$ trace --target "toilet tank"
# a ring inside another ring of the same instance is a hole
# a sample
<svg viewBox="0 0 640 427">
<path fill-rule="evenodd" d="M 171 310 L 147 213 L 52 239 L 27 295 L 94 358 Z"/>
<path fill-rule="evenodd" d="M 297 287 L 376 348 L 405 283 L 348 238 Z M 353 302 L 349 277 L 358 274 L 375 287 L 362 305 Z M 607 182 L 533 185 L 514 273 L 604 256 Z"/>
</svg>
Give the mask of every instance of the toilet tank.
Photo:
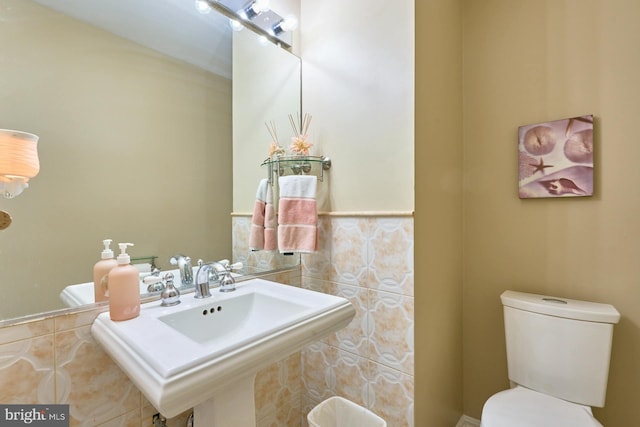
<svg viewBox="0 0 640 427">
<path fill-rule="evenodd" d="M 509 380 L 523 386 L 568 401 L 589 406 L 603 407 L 605 403 L 613 330 L 613 325 L 619 321 L 620 313 L 610 305 L 510 291 L 506 291 L 500 296 L 504 309 L 504 314 Z"/>
</svg>

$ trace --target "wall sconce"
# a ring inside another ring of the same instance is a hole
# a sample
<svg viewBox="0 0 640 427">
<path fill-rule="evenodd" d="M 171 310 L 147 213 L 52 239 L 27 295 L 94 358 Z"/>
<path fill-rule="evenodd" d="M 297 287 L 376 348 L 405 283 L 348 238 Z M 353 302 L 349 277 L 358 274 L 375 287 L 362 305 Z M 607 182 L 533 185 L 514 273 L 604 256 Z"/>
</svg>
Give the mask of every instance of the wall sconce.
<svg viewBox="0 0 640 427">
<path fill-rule="evenodd" d="M 40 169 L 37 148 L 37 144 L 39 137 L 29 133 L 12 130 L 0 129 L 0 192 L 7 198 L 12 198 L 22 193 L 28 186 L 28 181 L 37 175 Z"/>
</svg>

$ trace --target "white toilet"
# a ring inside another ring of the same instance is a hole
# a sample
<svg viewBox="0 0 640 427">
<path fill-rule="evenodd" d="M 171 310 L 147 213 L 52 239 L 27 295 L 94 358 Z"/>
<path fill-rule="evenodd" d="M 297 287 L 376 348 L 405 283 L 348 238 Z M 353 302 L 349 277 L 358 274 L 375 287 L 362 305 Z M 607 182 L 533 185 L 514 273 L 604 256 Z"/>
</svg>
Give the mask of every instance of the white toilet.
<svg viewBox="0 0 640 427">
<path fill-rule="evenodd" d="M 620 313 L 611 305 L 572 300 L 511 291 L 505 291 L 501 296 L 504 311 L 505 331 L 508 365 L 508 375 L 513 388 L 498 393 L 489 398 L 484 405 L 480 427 L 603 427 L 592 415 L 591 406 L 603 407 L 605 402 L 613 331 L 613 327 L 620 319 Z"/>
</svg>

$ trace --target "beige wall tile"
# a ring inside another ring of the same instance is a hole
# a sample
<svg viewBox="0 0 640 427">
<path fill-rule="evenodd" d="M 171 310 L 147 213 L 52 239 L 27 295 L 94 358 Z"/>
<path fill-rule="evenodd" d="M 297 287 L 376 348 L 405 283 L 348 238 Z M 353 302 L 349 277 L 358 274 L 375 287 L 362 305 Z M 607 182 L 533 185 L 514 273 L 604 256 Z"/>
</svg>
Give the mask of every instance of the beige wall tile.
<svg viewBox="0 0 640 427">
<path fill-rule="evenodd" d="M 334 395 L 338 395 L 364 406 L 368 398 L 367 394 L 368 370 L 367 360 L 359 356 L 322 343 L 316 343 L 303 350 L 303 382 L 306 388 L 306 394 L 311 401 L 320 402 Z"/>
<path fill-rule="evenodd" d="M 370 361 L 369 366 L 370 383 L 369 400 L 368 408 L 386 421 L 389 427 L 413 427 L 413 415 L 414 377 Z"/>
<path fill-rule="evenodd" d="M 137 389 L 91 336 L 89 326 L 56 334 L 55 352 L 56 358 L 57 386 L 56 384 L 57 403 L 70 403 L 71 425 L 96 425 L 140 408 L 141 402 L 141 395 Z"/>
<path fill-rule="evenodd" d="M 412 296 L 414 293 L 413 222 L 412 218 L 397 217 L 399 218 L 375 218 L 370 220 L 371 233 L 368 237 L 367 256 L 369 271 L 367 285 L 370 288 Z"/>
<path fill-rule="evenodd" d="M 0 345 L 0 402 L 7 404 L 46 404 L 55 403 L 53 343 L 53 335 L 46 335 L 27 340 L 17 341 Z"/>
<path fill-rule="evenodd" d="M 54 319 L 46 319 L 42 320 L 30 321 L 25 323 L 7 326 L 0 328 L 0 343 L 7 343 L 15 341 L 24 340 L 52 333 L 54 328 Z"/>
<path fill-rule="evenodd" d="M 331 261 L 332 269 L 331 280 L 340 283 L 361 286 L 366 286 L 369 272 L 367 268 L 367 239 L 370 230 L 369 227 L 370 223 L 367 219 L 353 218 L 333 218 L 332 223 Z"/>
<path fill-rule="evenodd" d="M 332 233 L 331 246 L 322 249 L 330 254 L 331 272 L 329 276 L 312 271 L 305 264 L 314 265 L 308 256 L 303 257 L 303 287 L 349 299 L 356 309 L 356 317 L 347 327 L 319 343 L 315 343 L 303 350 L 303 382 L 305 386 L 302 414 L 303 419 L 312 407 L 333 395 L 340 395 L 377 413 L 374 403 L 392 419 L 388 426 L 406 426 L 412 412 L 414 359 L 413 332 L 414 319 L 413 278 L 413 217 L 397 217 L 355 216 L 351 217 L 330 217 L 330 228 Z M 411 397 L 409 401 L 391 396 L 377 400 L 369 393 L 380 392 L 386 386 L 403 391 L 402 395 Z M 402 400 L 403 409 L 394 408 L 390 402 Z"/>
<path fill-rule="evenodd" d="M 99 313 L 109 310 L 108 304 L 84 311 L 55 317 L 54 320 L 56 332 L 77 328 L 82 326 L 91 325 Z"/>
<path fill-rule="evenodd" d="M 256 375 L 255 386 L 255 394 L 256 416 L 259 425 L 290 426 L 294 419 L 299 423 L 300 412 L 302 383 L 301 378 L 301 355 L 299 352 L 261 371 Z"/>
<path fill-rule="evenodd" d="M 414 373 L 414 298 L 385 292 L 369 290 L 368 332 L 369 342 L 369 354 L 371 359 L 377 362 L 411 375 Z"/>
<path fill-rule="evenodd" d="M 354 319 L 344 328 L 326 338 L 324 341 L 328 344 L 359 355 L 364 357 L 368 357 L 367 324 L 366 326 L 368 307 L 368 292 L 365 288 L 312 279 L 309 279 L 304 282 L 303 286 L 308 289 L 342 297 L 348 299 L 353 305 L 356 311 Z"/>
<path fill-rule="evenodd" d="M 130 411 L 123 415 L 116 418 L 110 420 L 95 427 L 136 427 L 149 426 L 151 425 L 150 421 L 145 423 L 141 418 L 139 409 Z M 172 425 L 167 427 L 173 427 Z M 183 424 L 181 427 L 185 425 Z"/>
</svg>

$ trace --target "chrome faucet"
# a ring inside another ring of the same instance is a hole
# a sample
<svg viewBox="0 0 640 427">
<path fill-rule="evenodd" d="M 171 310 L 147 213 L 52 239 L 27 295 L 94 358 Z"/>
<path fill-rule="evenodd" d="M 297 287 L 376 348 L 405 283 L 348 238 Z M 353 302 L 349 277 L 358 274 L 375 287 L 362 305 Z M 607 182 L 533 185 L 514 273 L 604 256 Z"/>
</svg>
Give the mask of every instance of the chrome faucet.
<svg viewBox="0 0 640 427">
<path fill-rule="evenodd" d="M 212 281 L 220 280 L 220 292 L 229 292 L 235 290 L 235 280 L 231 274 L 232 271 L 242 269 L 243 264 L 239 262 L 231 265 L 228 260 L 215 261 L 207 263 L 203 263 L 201 259 L 198 262 L 199 267 L 196 274 L 195 294 L 195 298 L 206 298 L 211 296 L 209 286 Z M 202 276 L 206 273 L 206 277 Z"/>
<path fill-rule="evenodd" d="M 199 299 L 211 297 L 209 286 L 212 281 L 217 281 L 219 277 L 218 274 L 219 268 L 215 268 L 221 264 L 214 262 L 205 263 L 201 260 L 198 260 L 198 269 L 195 278 L 195 293 L 194 297 Z M 201 276 L 206 273 L 206 278 Z"/>
<path fill-rule="evenodd" d="M 170 265 L 177 265 L 180 273 L 181 286 L 183 287 L 193 285 L 193 274 L 190 257 L 183 255 L 178 254 L 173 256 L 169 259 Z"/>
</svg>

